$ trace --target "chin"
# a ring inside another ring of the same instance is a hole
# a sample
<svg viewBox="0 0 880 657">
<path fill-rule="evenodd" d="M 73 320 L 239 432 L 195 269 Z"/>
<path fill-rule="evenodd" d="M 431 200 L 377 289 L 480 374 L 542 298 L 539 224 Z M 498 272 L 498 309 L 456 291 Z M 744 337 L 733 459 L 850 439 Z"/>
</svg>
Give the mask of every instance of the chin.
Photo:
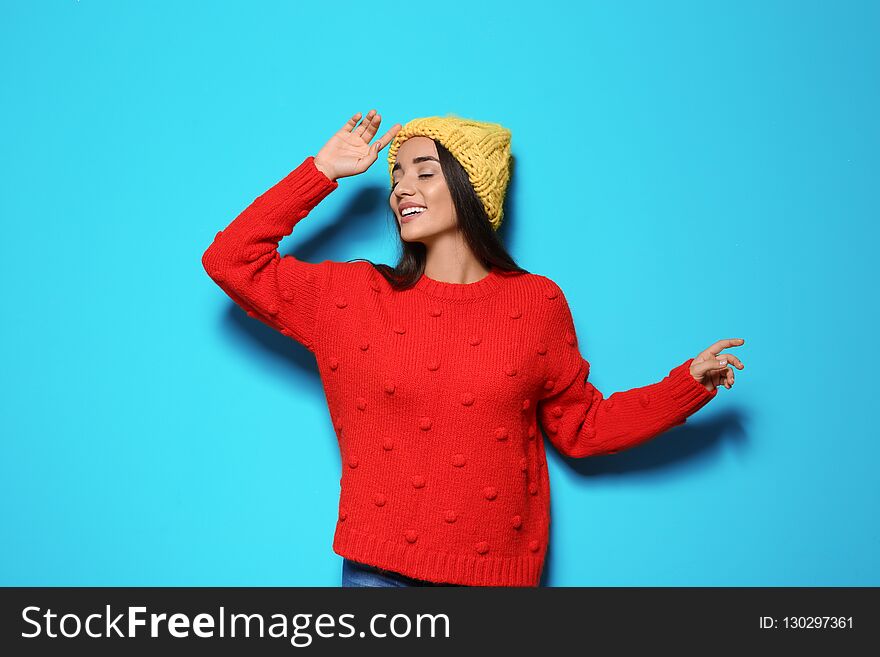
<svg viewBox="0 0 880 657">
<path fill-rule="evenodd" d="M 409 242 L 420 242 L 425 243 L 426 239 L 422 236 L 416 235 L 409 235 L 402 231 L 400 236 L 402 241 Z"/>
<path fill-rule="evenodd" d="M 426 231 L 422 225 L 417 227 L 411 224 L 402 224 L 400 233 L 402 238 L 408 241 L 418 241 L 418 238 L 429 236 L 431 231 Z"/>
</svg>

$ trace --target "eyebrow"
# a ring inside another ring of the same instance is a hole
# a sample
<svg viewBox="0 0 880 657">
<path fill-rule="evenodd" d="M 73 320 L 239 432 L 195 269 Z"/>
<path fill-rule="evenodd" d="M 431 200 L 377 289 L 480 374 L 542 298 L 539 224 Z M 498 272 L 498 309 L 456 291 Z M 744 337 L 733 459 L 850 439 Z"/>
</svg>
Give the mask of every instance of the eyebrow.
<svg viewBox="0 0 880 657">
<path fill-rule="evenodd" d="M 430 160 L 436 161 L 439 165 L 439 160 L 432 156 L 420 156 L 413 158 L 412 163 L 415 164 L 426 161 L 432 161 Z M 401 168 L 399 163 L 397 161 L 392 168 L 392 173 L 397 170 Z"/>
</svg>

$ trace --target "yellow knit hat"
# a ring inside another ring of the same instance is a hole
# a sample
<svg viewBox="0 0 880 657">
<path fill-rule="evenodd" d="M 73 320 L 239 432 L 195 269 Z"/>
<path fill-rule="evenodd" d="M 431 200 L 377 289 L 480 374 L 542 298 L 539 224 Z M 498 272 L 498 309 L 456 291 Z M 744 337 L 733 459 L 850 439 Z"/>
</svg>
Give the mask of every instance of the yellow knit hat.
<svg viewBox="0 0 880 657">
<path fill-rule="evenodd" d="M 434 116 L 413 119 L 404 125 L 391 142 L 388 153 L 389 175 L 394 186 L 392 171 L 400 145 L 407 139 L 414 136 L 423 136 L 435 139 L 443 145 L 464 168 L 495 230 L 499 228 L 503 215 L 502 206 L 510 176 L 510 151 L 511 131 L 496 123 L 483 122 L 462 118 L 451 113 L 444 117 Z"/>
</svg>

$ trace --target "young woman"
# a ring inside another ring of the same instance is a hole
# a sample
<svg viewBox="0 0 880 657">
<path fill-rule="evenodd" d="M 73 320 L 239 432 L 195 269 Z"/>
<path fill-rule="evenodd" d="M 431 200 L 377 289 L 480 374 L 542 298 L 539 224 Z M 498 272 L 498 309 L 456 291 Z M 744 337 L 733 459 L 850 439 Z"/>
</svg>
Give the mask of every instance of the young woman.
<svg viewBox="0 0 880 657">
<path fill-rule="evenodd" d="M 510 169 L 510 131 L 499 125 L 451 116 L 421 118 L 395 125 L 371 145 L 382 118 L 372 109 L 362 121 L 358 112 L 318 151 L 258 198 L 218 234 L 202 258 L 207 273 L 247 313 L 304 345 L 315 356 L 343 461 L 334 551 L 343 557 L 343 586 L 467 585 L 472 586 L 539 586 L 549 534 L 550 490 L 542 430 L 561 453 L 574 458 L 615 453 L 640 444 L 683 422 L 716 395 L 718 386 L 732 387 L 740 359 L 721 350 L 743 344 L 743 339 L 723 339 L 672 369 L 662 381 L 606 397 L 588 381 L 590 363 L 581 356 L 569 306 L 561 289 L 552 280 L 517 267 L 497 236 Z M 277 253 L 278 242 L 345 178 L 366 171 L 389 142 L 390 205 L 399 231 L 402 254 L 395 268 L 363 260 L 311 263 Z"/>
</svg>

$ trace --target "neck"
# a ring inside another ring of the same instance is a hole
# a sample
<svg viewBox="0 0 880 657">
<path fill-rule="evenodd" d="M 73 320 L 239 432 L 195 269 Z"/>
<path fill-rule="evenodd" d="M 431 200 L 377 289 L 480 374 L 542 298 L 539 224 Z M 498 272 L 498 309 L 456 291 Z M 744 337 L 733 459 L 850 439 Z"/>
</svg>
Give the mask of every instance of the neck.
<svg viewBox="0 0 880 657">
<path fill-rule="evenodd" d="M 457 232 L 453 239 L 445 239 L 440 243 L 436 243 L 428 246 L 424 273 L 429 278 L 436 281 L 459 284 L 467 284 L 476 282 L 486 277 L 490 270 L 477 259 L 466 245 L 460 232 Z"/>
</svg>

